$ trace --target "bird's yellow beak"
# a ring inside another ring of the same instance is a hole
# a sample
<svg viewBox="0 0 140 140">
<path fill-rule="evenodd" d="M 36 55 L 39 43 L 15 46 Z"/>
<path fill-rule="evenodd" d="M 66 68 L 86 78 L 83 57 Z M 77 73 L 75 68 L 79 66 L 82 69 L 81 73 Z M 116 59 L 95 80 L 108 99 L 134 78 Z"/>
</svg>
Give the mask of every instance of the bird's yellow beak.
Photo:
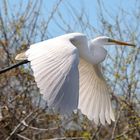
<svg viewBox="0 0 140 140">
<path fill-rule="evenodd" d="M 135 47 L 137 45 L 125 42 L 112 39 L 108 39 L 109 44 L 110 43 L 113 43 L 118 45 L 122 45 Z"/>
</svg>

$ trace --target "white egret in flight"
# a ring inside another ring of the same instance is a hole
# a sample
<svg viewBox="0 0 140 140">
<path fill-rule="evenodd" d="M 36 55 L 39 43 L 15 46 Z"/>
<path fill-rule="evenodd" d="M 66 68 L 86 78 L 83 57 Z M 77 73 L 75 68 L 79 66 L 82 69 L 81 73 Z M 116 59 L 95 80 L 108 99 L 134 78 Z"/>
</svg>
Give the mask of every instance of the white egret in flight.
<svg viewBox="0 0 140 140">
<path fill-rule="evenodd" d="M 110 125 L 111 121 L 115 121 L 115 119 L 112 108 L 110 98 L 110 92 L 106 82 L 101 72 L 100 64 L 105 58 L 108 52 L 102 47 L 105 45 L 111 45 L 115 44 L 122 45 L 135 46 L 132 44 L 123 42 L 115 40 L 105 36 L 101 36 L 89 41 L 85 35 L 81 33 L 72 33 L 64 35 L 58 37 L 41 42 L 31 45 L 29 49 L 25 52 L 21 53 L 16 56 L 16 60 L 27 60 L 31 62 L 31 67 L 38 87 L 43 97 L 47 102 L 49 107 L 52 107 L 60 113 L 63 114 L 71 112 L 75 109 L 79 108 L 83 114 L 85 114 L 90 120 L 94 120 L 97 125 L 99 122 L 104 125 L 106 121 Z"/>
</svg>

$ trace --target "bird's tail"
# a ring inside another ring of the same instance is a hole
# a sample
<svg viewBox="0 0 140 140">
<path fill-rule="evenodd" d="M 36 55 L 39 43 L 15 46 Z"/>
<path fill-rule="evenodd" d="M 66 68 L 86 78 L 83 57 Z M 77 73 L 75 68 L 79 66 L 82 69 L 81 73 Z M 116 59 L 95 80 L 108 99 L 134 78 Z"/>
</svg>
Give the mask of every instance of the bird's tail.
<svg viewBox="0 0 140 140">
<path fill-rule="evenodd" d="M 17 54 L 15 58 L 15 60 L 27 60 L 27 55 L 26 57 L 25 52 L 24 52 Z"/>
</svg>

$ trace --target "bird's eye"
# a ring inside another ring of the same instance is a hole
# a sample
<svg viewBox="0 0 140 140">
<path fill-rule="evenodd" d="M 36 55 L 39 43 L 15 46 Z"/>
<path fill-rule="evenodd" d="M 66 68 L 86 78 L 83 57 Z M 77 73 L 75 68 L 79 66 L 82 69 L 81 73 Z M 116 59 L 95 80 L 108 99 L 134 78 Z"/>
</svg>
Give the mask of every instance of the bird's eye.
<svg viewBox="0 0 140 140">
<path fill-rule="evenodd" d="M 112 42 L 112 39 L 108 38 L 108 40 L 107 38 L 108 42 Z"/>
</svg>

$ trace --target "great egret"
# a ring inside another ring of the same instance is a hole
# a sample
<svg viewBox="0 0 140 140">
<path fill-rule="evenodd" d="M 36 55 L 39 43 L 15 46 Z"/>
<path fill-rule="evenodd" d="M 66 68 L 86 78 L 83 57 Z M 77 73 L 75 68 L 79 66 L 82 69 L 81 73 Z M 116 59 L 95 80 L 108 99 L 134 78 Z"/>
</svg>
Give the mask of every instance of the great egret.
<svg viewBox="0 0 140 140">
<path fill-rule="evenodd" d="M 47 102 L 49 107 L 52 107 L 60 113 L 63 114 L 71 112 L 75 109 L 79 108 L 90 120 L 94 120 L 97 125 L 99 122 L 104 125 L 106 121 L 110 125 L 111 121 L 115 121 L 115 119 L 112 108 L 110 98 L 110 92 L 103 76 L 101 72 L 100 64 L 105 58 L 108 52 L 102 47 L 105 45 L 111 45 L 115 44 L 122 45 L 135 46 L 132 44 L 115 40 L 105 36 L 101 36 L 89 41 L 85 35 L 81 33 L 72 33 L 64 35 L 51 39 L 31 45 L 29 49 L 25 52 L 21 53 L 16 56 L 16 60 L 27 60 L 31 62 L 31 67 L 38 87 L 43 97 Z"/>
</svg>

